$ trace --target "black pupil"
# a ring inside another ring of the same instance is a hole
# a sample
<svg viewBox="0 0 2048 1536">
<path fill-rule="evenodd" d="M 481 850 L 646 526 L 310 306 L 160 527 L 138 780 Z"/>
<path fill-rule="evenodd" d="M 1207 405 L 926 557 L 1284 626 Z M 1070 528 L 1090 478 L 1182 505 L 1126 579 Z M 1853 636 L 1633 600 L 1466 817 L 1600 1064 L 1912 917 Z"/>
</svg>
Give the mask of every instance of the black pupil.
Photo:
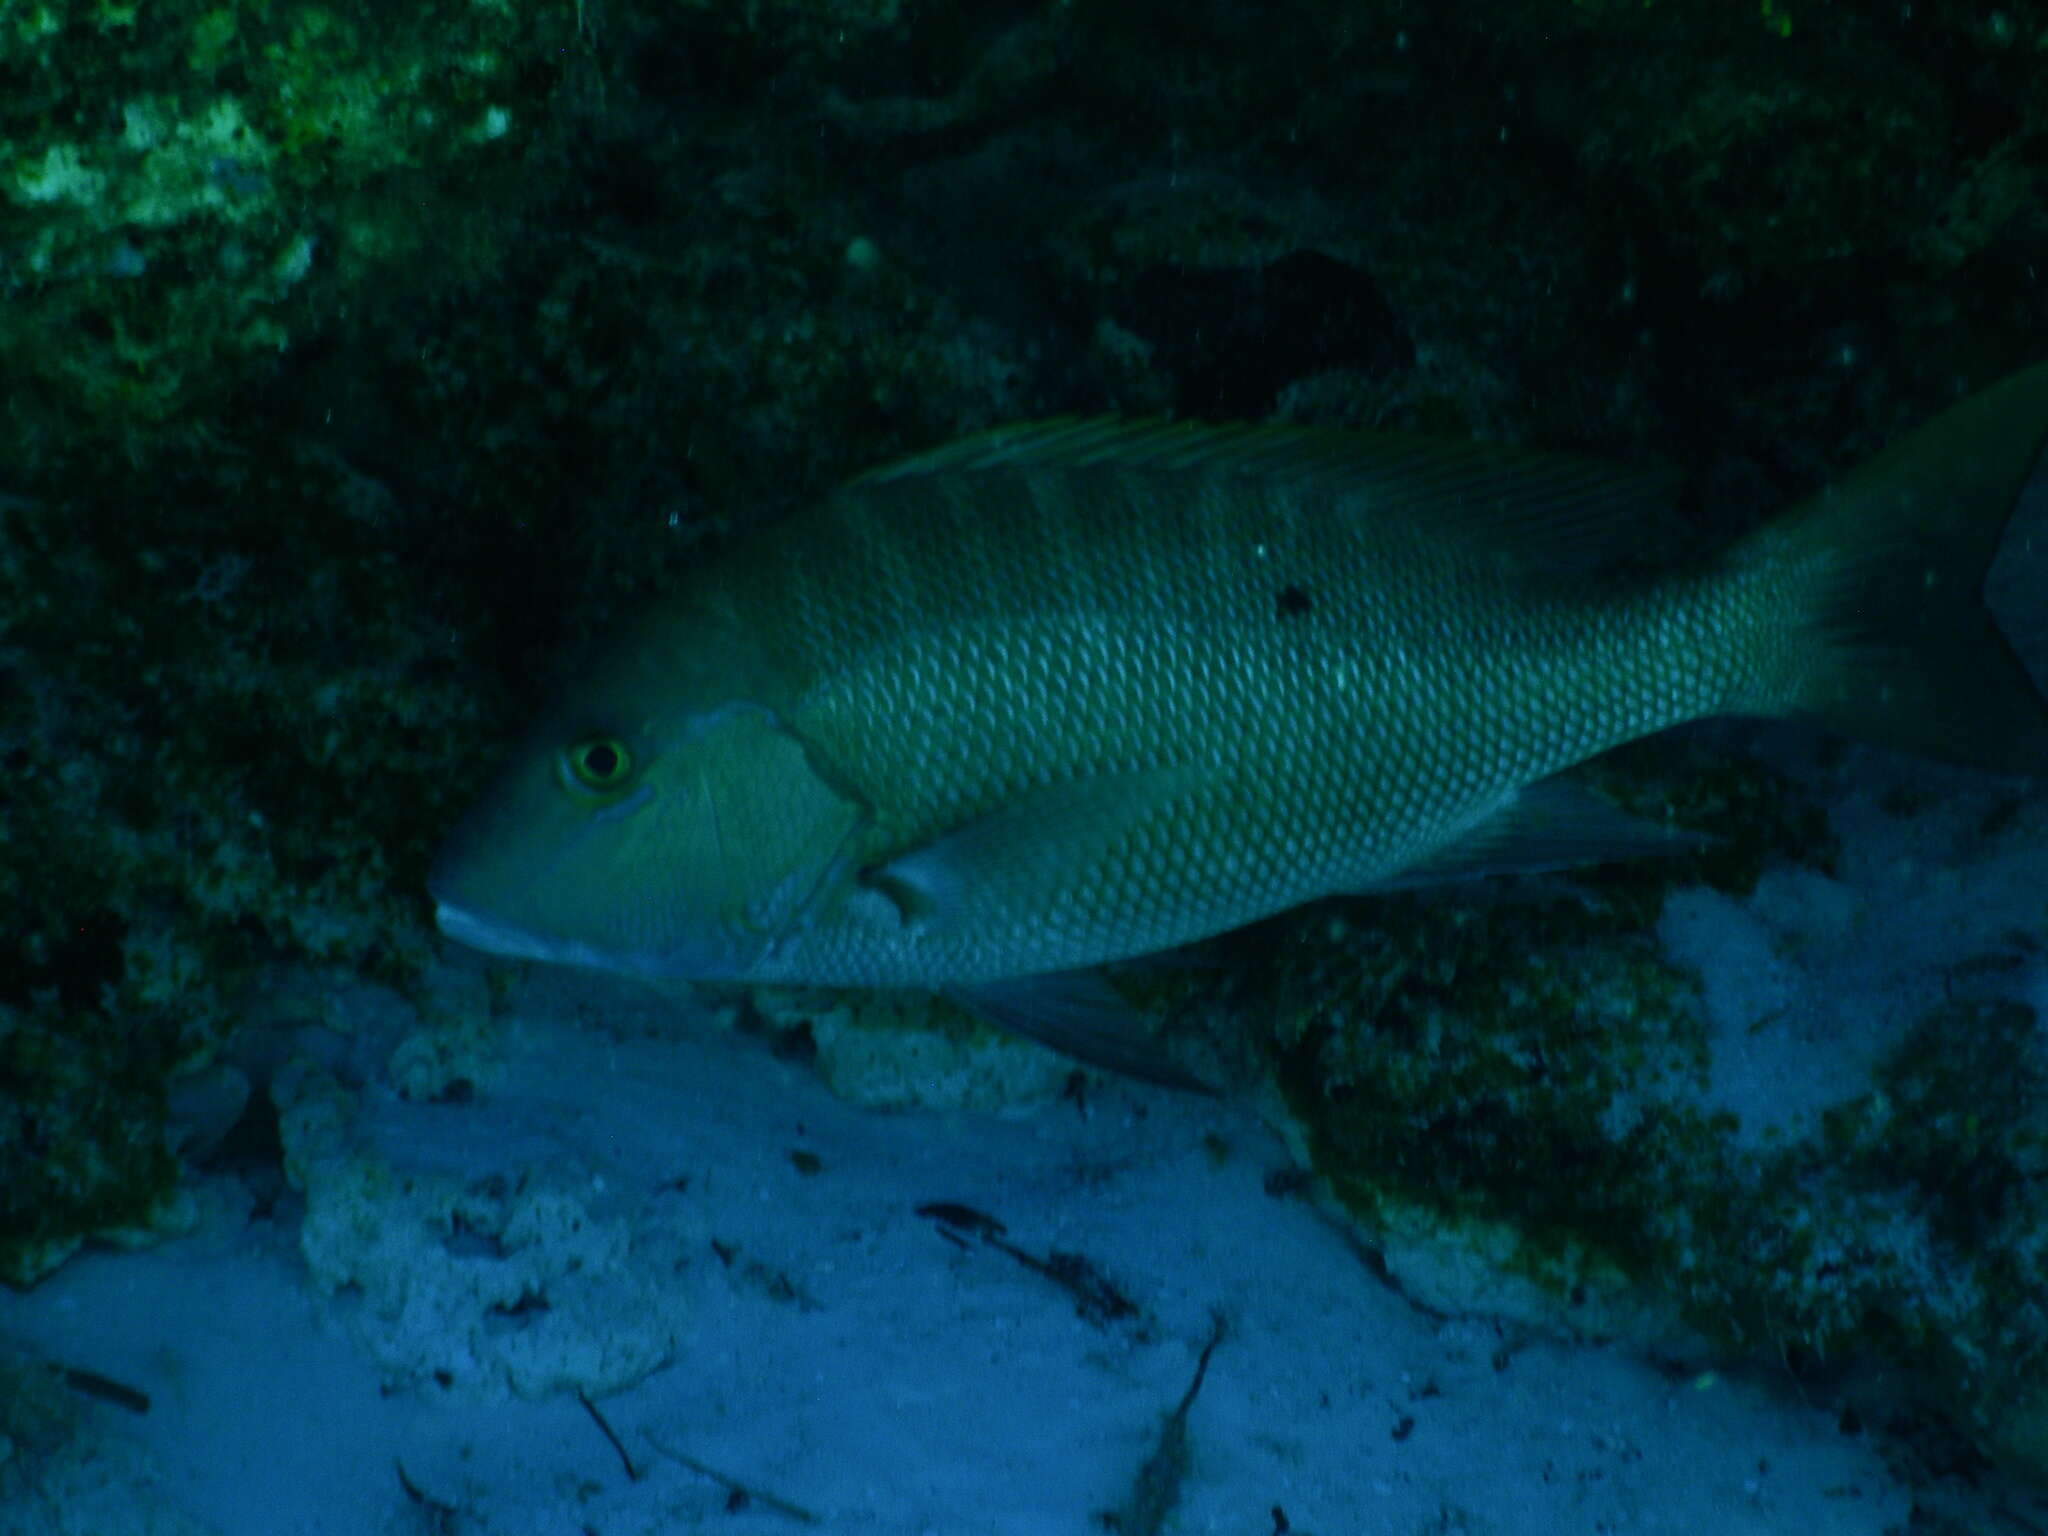
<svg viewBox="0 0 2048 1536">
<path fill-rule="evenodd" d="M 584 769 L 590 777 L 601 780 L 609 779 L 617 772 L 620 765 L 619 751 L 610 743 L 597 743 L 586 748 L 583 755 Z"/>
</svg>

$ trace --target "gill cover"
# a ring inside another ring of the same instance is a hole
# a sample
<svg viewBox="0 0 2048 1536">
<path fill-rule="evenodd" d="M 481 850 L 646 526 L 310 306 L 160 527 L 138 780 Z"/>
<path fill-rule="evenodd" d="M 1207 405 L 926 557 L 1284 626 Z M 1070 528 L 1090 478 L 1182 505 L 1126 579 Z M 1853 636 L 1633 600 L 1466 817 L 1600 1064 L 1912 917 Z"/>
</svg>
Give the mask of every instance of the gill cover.
<svg viewBox="0 0 2048 1536">
<path fill-rule="evenodd" d="M 736 704 L 697 724 L 676 750 L 679 766 L 687 764 L 685 789 L 691 812 L 680 829 L 689 840 L 686 857 L 693 868 L 718 873 L 719 920 L 742 943 L 757 942 L 756 958 L 799 919 L 827 880 L 845 869 L 851 835 L 868 820 L 867 806 L 835 785 L 813 760 L 802 741 L 767 710 Z"/>
<path fill-rule="evenodd" d="M 738 702 L 698 714 L 669 729 L 552 731 L 533 740 L 451 839 L 429 882 L 441 928 L 455 939 L 492 952 L 647 975 L 703 979 L 740 978 L 752 970 L 840 864 L 850 835 L 866 820 L 866 808 L 816 769 L 802 743 L 765 708 Z"/>
</svg>

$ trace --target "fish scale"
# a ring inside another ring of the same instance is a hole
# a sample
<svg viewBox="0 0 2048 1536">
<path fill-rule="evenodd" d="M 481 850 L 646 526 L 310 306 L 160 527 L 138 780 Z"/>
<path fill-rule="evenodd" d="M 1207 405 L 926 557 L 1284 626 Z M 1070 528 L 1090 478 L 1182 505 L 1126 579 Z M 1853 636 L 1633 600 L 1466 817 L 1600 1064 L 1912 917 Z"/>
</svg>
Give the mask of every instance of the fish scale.
<svg viewBox="0 0 2048 1536">
<path fill-rule="evenodd" d="M 910 481 L 850 492 L 786 535 L 806 549 L 790 647 L 795 671 L 817 680 L 782 704 L 793 731 L 877 810 L 856 861 L 871 866 L 1043 786 L 1136 769 L 1199 764 L 1204 782 L 1108 841 L 1051 888 L 987 889 L 970 920 L 882 947 L 863 929 L 823 925 L 782 948 L 764 976 L 868 985 L 1063 967 L 1175 945 L 1319 895 L 1365 886 L 1384 867 L 1426 852 L 1468 822 L 1474 807 L 1605 747 L 1712 709 L 1734 668 L 1712 652 L 1660 653 L 1666 663 L 1615 690 L 1670 613 L 1717 599 L 1698 582 L 1666 584 L 1622 602 L 1601 585 L 1545 582 L 1483 547 L 1464 549 L 1401 517 L 1376 517 L 1320 489 L 1288 500 L 1264 484 L 1180 471 L 1141 479 L 1111 467 L 1043 474 L 998 467 L 943 482 Z M 1279 593 L 1304 592 L 1307 613 L 1282 613 Z"/>
<path fill-rule="evenodd" d="M 582 669 L 451 838 L 430 882 L 445 931 L 488 950 L 665 977 L 936 989 L 1004 1002 L 1005 1021 L 1126 1067 L 1132 1058 L 1059 1010 L 1017 1004 L 1015 983 L 1183 944 L 1322 896 L 1510 870 L 1543 870 L 1674 847 L 1673 835 L 1600 806 L 1557 776 L 1613 745 L 1720 712 L 1806 715 L 1885 743 L 2013 770 L 2048 764 L 2048 716 L 2033 682 L 2048 656 L 2038 596 L 2002 629 L 1980 599 L 1994 556 L 2042 538 L 2048 495 L 2030 495 L 2048 426 L 2048 369 L 2034 369 L 1965 402 L 1809 503 L 1711 559 L 1656 572 L 1635 557 L 1665 492 L 1663 479 L 1498 447 L 1306 430 L 1065 421 L 1002 429 L 863 476 L 797 517 L 710 560 Z"/>
</svg>

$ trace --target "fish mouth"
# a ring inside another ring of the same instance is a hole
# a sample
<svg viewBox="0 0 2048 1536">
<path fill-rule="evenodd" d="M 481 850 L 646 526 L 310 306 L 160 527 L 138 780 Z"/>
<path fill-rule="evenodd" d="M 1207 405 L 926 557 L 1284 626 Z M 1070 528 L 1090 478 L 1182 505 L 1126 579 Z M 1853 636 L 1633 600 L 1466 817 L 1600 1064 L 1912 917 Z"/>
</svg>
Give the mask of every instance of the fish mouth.
<svg viewBox="0 0 2048 1536">
<path fill-rule="evenodd" d="M 657 969 L 631 956 L 622 956 L 581 941 L 547 939 L 517 927 L 482 916 L 443 901 L 436 904 L 436 925 L 445 936 L 473 949 L 499 957 L 555 963 L 607 971 L 646 972 Z"/>
<path fill-rule="evenodd" d="M 521 930 L 441 901 L 436 903 L 435 924 L 443 934 L 461 944 L 493 955 L 543 960 L 556 958 L 555 951 L 560 948 Z"/>
<path fill-rule="evenodd" d="M 441 933 L 462 945 L 498 957 L 572 966 L 654 980 L 738 978 L 748 969 L 730 945 L 707 945 L 691 964 L 677 955 L 613 950 L 581 940 L 552 939 L 438 900 L 434 918 Z"/>
</svg>

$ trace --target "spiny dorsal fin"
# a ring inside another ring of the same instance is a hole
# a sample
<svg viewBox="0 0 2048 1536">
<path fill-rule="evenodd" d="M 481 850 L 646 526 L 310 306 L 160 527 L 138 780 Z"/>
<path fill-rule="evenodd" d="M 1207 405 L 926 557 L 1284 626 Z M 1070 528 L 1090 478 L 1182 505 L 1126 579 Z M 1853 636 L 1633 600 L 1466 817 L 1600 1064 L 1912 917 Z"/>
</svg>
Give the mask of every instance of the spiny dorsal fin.
<svg viewBox="0 0 2048 1536">
<path fill-rule="evenodd" d="M 1202 424 L 1156 419 L 1064 418 L 1000 427 L 866 472 L 849 483 L 854 488 L 874 488 L 942 475 L 1096 471 L 1242 479 L 1342 497 L 1372 516 L 1405 517 L 1461 527 L 1502 549 L 1544 565 L 1582 569 L 1640 549 L 1646 534 L 1666 519 L 1678 479 L 1673 471 L 1622 468 L 1590 459 L 1457 439 L 1312 427 Z"/>
</svg>

